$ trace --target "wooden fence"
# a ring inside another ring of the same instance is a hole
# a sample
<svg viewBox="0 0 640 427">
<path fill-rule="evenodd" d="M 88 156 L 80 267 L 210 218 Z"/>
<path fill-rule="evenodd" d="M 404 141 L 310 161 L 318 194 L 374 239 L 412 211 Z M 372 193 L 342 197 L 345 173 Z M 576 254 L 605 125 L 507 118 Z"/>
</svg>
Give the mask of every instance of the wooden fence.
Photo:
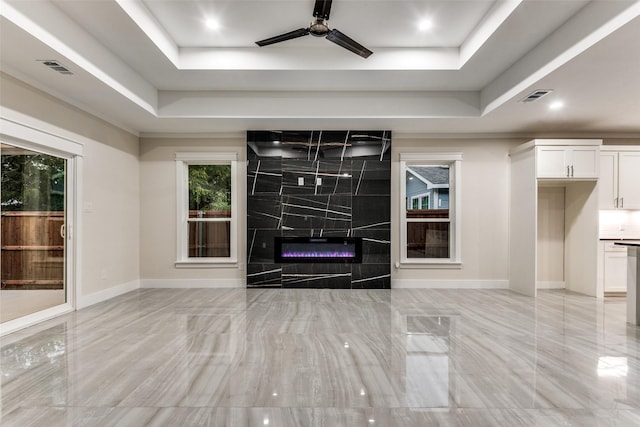
<svg viewBox="0 0 640 427">
<path fill-rule="evenodd" d="M 62 289 L 64 285 L 64 239 L 62 235 L 62 228 L 64 224 L 64 212 L 2 212 L 0 228 L 1 256 L 1 283 L 2 289 Z"/>
<path fill-rule="evenodd" d="M 449 222 L 407 222 L 407 258 L 447 258 L 450 256 L 449 247 L 449 230 L 450 226 Z M 407 210 L 407 219 L 447 219 L 449 214 L 449 209 L 435 209 L 431 210 Z"/>
<path fill-rule="evenodd" d="M 189 210 L 189 218 L 212 218 L 229 219 L 229 221 L 203 222 L 189 222 L 188 236 L 189 242 L 189 257 L 228 257 L 230 254 L 230 224 L 231 212 L 227 210 L 215 210 L 201 211 Z"/>
</svg>

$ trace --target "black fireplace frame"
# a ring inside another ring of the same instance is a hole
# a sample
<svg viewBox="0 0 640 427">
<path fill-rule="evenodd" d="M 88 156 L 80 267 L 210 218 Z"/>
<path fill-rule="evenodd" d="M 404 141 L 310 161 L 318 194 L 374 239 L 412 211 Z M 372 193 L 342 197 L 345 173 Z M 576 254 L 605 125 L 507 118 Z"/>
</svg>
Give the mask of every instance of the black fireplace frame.
<svg viewBox="0 0 640 427">
<path fill-rule="evenodd" d="M 358 237 L 287 237 L 275 236 L 274 241 L 274 262 L 279 264 L 282 263 L 326 263 L 349 264 L 355 263 L 358 264 L 362 263 L 362 238 Z M 353 257 L 294 257 L 284 257 L 282 249 L 288 244 L 294 244 L 298 245 L 303 244 L 315 245 L 322 244 L 330 244 L 334 246 L 338 244 L 351 246 L 356 251 Z"/>
</svg>

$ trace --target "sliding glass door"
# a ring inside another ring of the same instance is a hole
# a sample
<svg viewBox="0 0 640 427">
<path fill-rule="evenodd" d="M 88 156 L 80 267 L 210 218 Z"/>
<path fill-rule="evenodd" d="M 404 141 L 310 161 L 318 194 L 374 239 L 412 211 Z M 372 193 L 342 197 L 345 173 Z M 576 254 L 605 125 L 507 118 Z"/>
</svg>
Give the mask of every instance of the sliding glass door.
<svg viewBox="0 0 640 427">
<path fill-rule="evenodd" d="M 67 192 L 68 159 L 16 146 L 6 143 L 0 143 L 1 163 L 1 183 L 0 190 L 1 222 L 0 233 L 1 253 L 0 324 L 68 303 L 68 295 L 66 282 L 68 257 L 66 232 L 68 196 Z"/>
</svg>

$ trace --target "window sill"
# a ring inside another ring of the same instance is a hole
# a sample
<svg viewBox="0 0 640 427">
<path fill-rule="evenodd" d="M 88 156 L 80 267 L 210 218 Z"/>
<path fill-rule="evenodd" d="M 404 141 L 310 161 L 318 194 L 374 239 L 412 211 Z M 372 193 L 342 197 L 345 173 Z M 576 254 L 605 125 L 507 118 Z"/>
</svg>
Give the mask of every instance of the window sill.
<svg viewBox="0 0 640 427">
<path fill-rule="evenodd" d="M 418 260 L 414 261 L 404 260 L 399 263 L 400 264 L 396 267 L 401 269 L 405 268 L 412 269 L 462 269 L 462 261 L 434 261 Z"/>
<path fill-rule="evenodd" d="M 184 260 L 176 261 L 174 264 L 176 268 L 237 268 L 238 264 L 237 260 L 229 259 L 224 259 L 216 260 L 208 259 L 206 260 Z"/>
</svg>

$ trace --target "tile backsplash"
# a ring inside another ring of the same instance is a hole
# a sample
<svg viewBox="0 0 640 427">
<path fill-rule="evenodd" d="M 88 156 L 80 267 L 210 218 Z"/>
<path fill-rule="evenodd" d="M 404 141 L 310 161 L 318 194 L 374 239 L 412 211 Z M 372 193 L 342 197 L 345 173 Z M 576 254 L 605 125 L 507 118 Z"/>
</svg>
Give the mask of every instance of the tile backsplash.
<svg viewBox="0 0 640 427">
<path fill-rule="evenodd" d="M 599 213 L 599 235 L 600 239 L 640 239 L 640 210 L 601 210 Z"/>
</svg>

